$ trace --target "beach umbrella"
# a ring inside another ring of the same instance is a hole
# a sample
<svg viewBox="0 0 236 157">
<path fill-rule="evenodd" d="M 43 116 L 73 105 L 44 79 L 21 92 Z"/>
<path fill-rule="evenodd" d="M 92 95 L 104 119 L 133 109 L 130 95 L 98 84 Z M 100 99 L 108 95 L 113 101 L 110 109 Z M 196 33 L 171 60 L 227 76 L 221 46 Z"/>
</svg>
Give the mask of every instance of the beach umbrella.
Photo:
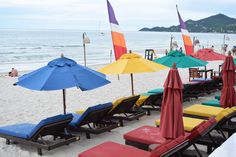
<svg viewBox="0 0 236 157">
<path fill-rule="evenodd" d="M 18 85 L 29 89 L 41 91 L 60 90 L 64 91 L 63 92 L 63 97 L 64 115 L 66 112 L 66 93 L 65 89 L 69 88 L 74 87 L 80 88 L 83 91 L 94 89 L 105 85 L 111 82 L 105 79 L 105 75 L 101 73 L 95 71 L 89 68 L 82 66 L 78 64 L 73 60 L 62 56 L 61 58 L 58 58 L 51 61 L 45 66 L 39 69 L 24 75 L 20 77 L 18 81 L 15 85 Z"/>
<path fill-rule="evenodd" d="M 131 81 L 132 95 L 134 95 L 133 78 L 133 74 L 136 73 L 153 72 L 157 72 L 157 71 L 166 69 L 167 67 L 164 66 L 145 59 L 141 56 L 135 53 L 131 53 L 130 51 L 130 53 L 122 55 L 119 60 L 116 61 L 100 69 L 99 72 L 101 72 L 105 74 L 130 74 L 131 78 Z"/>
<path fill-rule="evenodd" d="M 159 58 L 155 59 L 154 62 L 165 65 L 165 66 L 172 67 L 173 63 L 176 63 L 176 67 L 179 68 L 189 68 L 194 67 L 205 66 L 209 63 L 208 62 L 189 56 L 188 56 L 183 53 L 179 51 L 170 51 L 166 56 Z"/>
<path fill-rule="evenodd" d="M 162 137 L 170 139 L 173 139 L 178 137 L 182 135 L 184 135 L 183 114 L 182 108 L 183 96 L 182 89 L 183 91 L 183 85 L 178 71 L 176 67 L 176 64 L 174 64 L 172 70 L 171 68 L 164 84 L 164 90 L 162 103 L 161 107 L 160 128 L 161 133 Z"/>
<path fill-rule="evenodd" d="M 223 60 L 227 57 L 225 55 L 221 54 L 218 53 L 213 51 L 213 49 L 207 48 L 203 49 L 202 49 L 198 51 L 193 54 L 192 53 L 192 57 L 193 57 L 206 61 L 214 61 L 219 60 Z"/>
<path fill-rule="evenodd" d="M 226 58 L 224 64 L 223 62 L 222 71 L 223 87 L 221 91 L 220 103 L 222 107 L 226 108 L 228 107 L 232 107 L 236 105 L 236 95 L 234 87 L 235 81 L 235 66 L 233 60 L 233 56 L 232 58 L 230 51 L 229 54 Z"/>
</svg>

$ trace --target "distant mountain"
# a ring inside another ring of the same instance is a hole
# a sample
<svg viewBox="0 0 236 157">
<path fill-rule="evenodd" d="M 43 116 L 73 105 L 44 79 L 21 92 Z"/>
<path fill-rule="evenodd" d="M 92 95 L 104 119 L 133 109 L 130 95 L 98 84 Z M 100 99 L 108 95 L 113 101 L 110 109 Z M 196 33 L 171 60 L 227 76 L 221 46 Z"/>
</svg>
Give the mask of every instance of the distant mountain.
<svg viewBox="0 0 236 157">
<path fill-rule="evenodd" d="M 213 16 L 212 16 L 196 21 L 190 19 L 185 22 L 187 26 L 188 31 L 191 32 L 202 32 L 206 33 L 210 32 L 223 33 L 236 33 L 236 19 L 232 18 L 229 17 L 223 14 L 218 14 Z M 178 24 L 177 26 L 165 27 L 142 28 L 142 29 L 138 31 L 148 31 L 167 32 L 180 32 L 180 28 Z"/>
</svg>

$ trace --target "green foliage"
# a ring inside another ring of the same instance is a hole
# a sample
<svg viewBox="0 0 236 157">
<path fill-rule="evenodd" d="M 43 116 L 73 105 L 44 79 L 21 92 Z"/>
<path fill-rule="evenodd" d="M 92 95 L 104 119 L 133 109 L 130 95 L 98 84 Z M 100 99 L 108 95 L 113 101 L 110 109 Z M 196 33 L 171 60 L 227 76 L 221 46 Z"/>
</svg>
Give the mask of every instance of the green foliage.
<svg viewBox="0 0 236 157">
<path fill-rule="evenodd" d="M 188 31 L 191 32 L 202 32 L 206 33 L 210 32 L 223 33 L 236 33 L 236 19 L 228 17 L 228 16 L 221 14 L 216 14 L 218 15 L 211 16 L 197 21 L 189 20 L 185 22 L 187 26 Z M 165 27 L 159 27 L 147 28 L 143 28 L 139 31 L 150 31 L 169 32 L 180 32 L 180 27 L 178 24 L 177 26 Z"/>
</svg>

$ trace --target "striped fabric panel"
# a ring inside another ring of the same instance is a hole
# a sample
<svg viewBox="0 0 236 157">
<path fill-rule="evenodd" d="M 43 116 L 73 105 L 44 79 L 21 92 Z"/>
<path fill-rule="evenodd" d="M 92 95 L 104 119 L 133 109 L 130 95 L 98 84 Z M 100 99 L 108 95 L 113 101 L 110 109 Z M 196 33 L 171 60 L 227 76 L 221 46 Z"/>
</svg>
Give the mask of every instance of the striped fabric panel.
<svg viewBox="0 0 236 157">
<path fill-rule="evenodd" d="M 189 55 L 193 54 L 194 53 L 193 46 L 189 33 L 187 29 L 186 25 L 181 17 L 180 13 L 179 12 L 177 7 L 177 12 L 179 20 L 181 32 L 182 32 L 182 36 L 185 48 L 186 54 Z"/>
<path fill-rule="evenodd" d="M 111 32 L 113 44 L 116 61 L 117 60 L 124 54 L 128 52 L 127 51 L 125 39 L 123 34 L 120 29 L 119 24 L 115 16 L 114 10 L 113 9 L 109 1 L 107 0 L 107 4 L 109 17 L 109 20 L 111 28 Z"/>
</svg>

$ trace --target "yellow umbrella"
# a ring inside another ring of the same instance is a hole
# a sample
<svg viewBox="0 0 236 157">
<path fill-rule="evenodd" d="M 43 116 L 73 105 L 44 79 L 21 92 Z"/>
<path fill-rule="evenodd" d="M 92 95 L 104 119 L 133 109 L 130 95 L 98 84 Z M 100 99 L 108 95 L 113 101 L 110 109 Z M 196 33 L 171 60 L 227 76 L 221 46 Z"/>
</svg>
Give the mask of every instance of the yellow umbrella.
<svg viewBox="0 0 236 157">
<path fill-rule="evenodd" d="M 143 58 L 139 55 L 134 53 L 130 53 L 122 55 L 119 60 L 116 61 L 100 69 L 99 72 L 101 72 L 105 74 L 129 74 L 131 75 L 131 79 L 132 95 L 134 95 L 133 80 L 133 73 L 138 73 L 151 72 L 155 72 L 166 69 L 167 67 L 163 65 L 147 60 Z"/>
</svg>

